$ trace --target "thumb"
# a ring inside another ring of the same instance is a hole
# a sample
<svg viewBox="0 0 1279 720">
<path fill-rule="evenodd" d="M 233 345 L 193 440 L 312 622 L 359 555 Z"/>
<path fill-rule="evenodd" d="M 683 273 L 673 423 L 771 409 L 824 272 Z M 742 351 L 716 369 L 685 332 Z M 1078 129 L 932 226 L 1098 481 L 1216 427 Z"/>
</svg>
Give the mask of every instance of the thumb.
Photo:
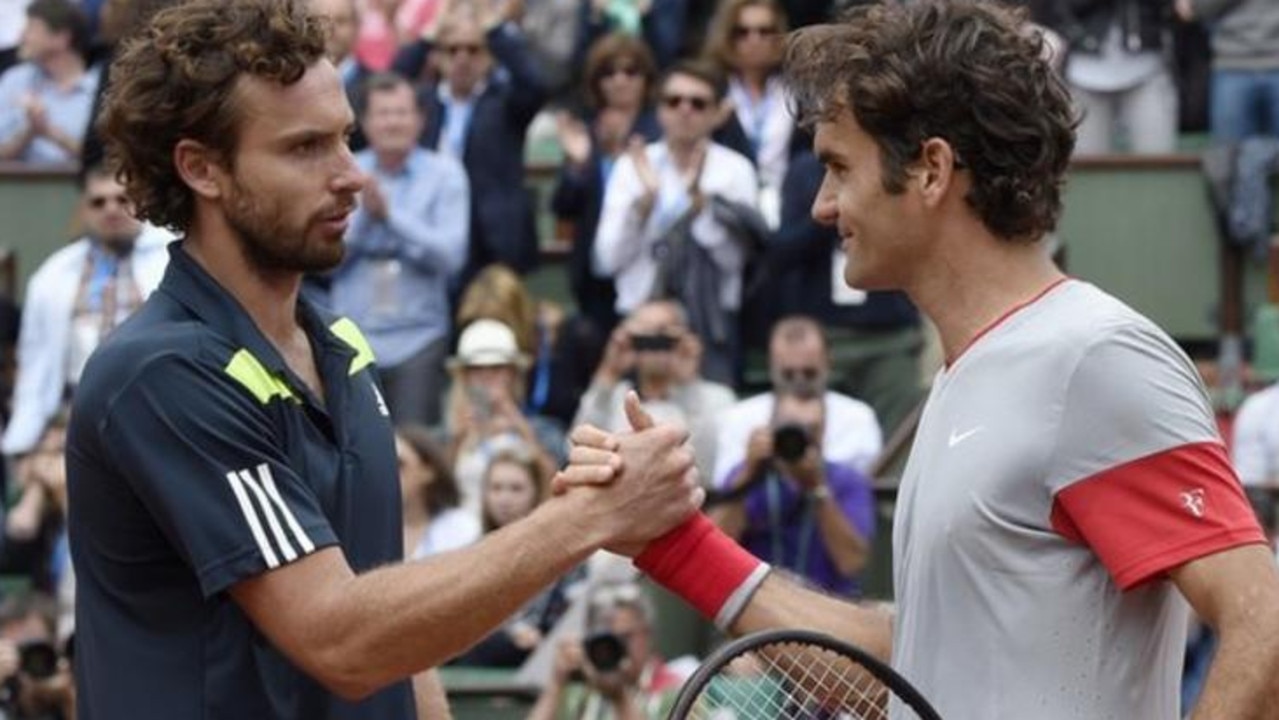
<svg viewBox="0 0 1279 720">
<path fill-rule="evenodd" d="M 624 401 L 624 409 L 632 429 L 637 432 L 653 428 L 655 424 L 652 418 L 649 414 L 641 405 L 640 400 L 636 392 L 632 390 L 627 392 Z"/>
</svg>

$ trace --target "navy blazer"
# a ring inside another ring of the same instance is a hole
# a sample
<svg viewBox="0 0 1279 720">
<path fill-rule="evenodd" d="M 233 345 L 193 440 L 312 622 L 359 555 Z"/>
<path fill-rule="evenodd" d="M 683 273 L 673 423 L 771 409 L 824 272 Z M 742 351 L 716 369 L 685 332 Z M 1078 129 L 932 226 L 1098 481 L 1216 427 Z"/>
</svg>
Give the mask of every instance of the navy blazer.
<svg viewBox="0 0 1279 720">
<path fill-rule="evenodd" d="M 840 241 L 835 228 L 818 224 L 811 216 L 811 207 L 822 181 L 824 168 L 810 151 L 792 158 L 782 190 L 781 223 L 770 242 L 764 262 L 773 275 L 773 286 L 762 294 L 759 311 L 770 309 L 776 314 L 769 318 L 758 318 L 767 327 L 782 314 L 801 313 L 816 318 L 825 325 L 848 327 L 864 330 L 891 330 L 916 325 L 919 321 L 918 312 L 903 292 L 869 292 L 866 302 L 859 305 L 837 305 L 832 300 L 832 253 Z"/>
<path fill-rule="evenodd" d="M 464 281 L 490 262 L 503 262 L 522 274 L 534 268 L 539 254 L 532 195 L 525 183 L 525 137 L 529 126 L 547 99 L 548 89 L 523 35 L 514 24 L 504 23 L 487 32 L 486 42 L 497 63 L 475 103 L 461 161 L 468 172 L 471 191 L 471 227 L 470 252 Z M 433 150 L 438 149 L 448 107 L 440 100 L 438 84 L 431 83 L 422 87 L 418 95 L 427 119 L 419 144 Z M 416 77 L 433 45 L 420 39 L 404 47 L 397 56 L 393 68 L 407 77 Z"/>
<path fill-rule="evenodd" d="M 594 118 L 588 115 L 578 115 L 591 133 L 592 149 L 590 159 L 583 169 L 572 168 L 567 161 L 560 171 L 558 180 L 551 202 L 551 210 L 557 218 L 574 222 L 574 234 L 568 266 L 570 286 L 580 312 L 591 319 L 600 330 L 606 334 L 613 328 L 617 321 L 614 305 L 616 297 L 612 278 L 596 278 L 591 271 L 593 248 L 603 202 L 606 180 L 603 173 L 604 159 L 599 140 L 594 131 Z M 649 143 L 661 138 L 661 129 L 652 110 L 646 110 L 637 117 L 630 133 L 643 137 Z"/>
</svg>

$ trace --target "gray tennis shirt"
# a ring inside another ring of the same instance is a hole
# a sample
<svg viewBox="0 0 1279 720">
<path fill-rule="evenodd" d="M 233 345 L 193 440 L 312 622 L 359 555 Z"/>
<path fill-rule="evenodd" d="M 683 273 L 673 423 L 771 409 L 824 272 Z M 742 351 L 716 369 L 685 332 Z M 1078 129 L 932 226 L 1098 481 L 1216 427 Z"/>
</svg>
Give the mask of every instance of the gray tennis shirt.
<svg viewBox="0 0 1279 720">
<path fill-rule="evenodd" d="M 1173 720 L 1179 717 L 1179 689 L 1188 607 L 1165 572 L 1190 560 L 1241 544 L 1264 541 L 1219 438 L 1207 397 L 1193 365 L 1170 338 L 1145 318 L 1089 283 L 1066 279 L 997 321 L 936 377 L 902 481 L 894 528 L 894 579 L 898 605 L 893 664 L 928 697 L 946 720 Z"/>
</svg>

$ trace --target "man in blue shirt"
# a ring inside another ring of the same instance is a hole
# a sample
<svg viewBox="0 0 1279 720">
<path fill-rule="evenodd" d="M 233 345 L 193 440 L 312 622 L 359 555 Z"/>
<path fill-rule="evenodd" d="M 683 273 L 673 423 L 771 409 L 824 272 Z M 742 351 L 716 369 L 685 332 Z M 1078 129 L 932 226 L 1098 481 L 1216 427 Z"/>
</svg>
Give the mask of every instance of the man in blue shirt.
<svg viewBox="0 0 1279 720">
<path fill-rule="evenodd" d="M 859 595 L 858 576 L 868 562 L 875 529 L 875 509 L 872 485 L 867 477 L 853 467 L 829 461 L 823 455 L 825 404 L 821 396 L 807 397 L 785 392 L 777 394 L 772 423 L 752 432 L 744 461 L 730 472 L 727 487 L 742 493 L 711 511 L 711 518 L 755 556 L 789 571 L 824 591 L 847 597 Z"/>
<path fill-rule="evenodd" d="M 351 317 L 366 333 L 377 359 L 391 414 L 397 423 L 439 424 L 442 393 L 448 380 L 443 365 L 448 352 L 451 311 L 448 292 L 450 280 L 466 262 L 470 204 L 469 187 L 465 170 L 458 160 L 416 146 L 424 122 L 410 83 L 395 75 L 373 75 L 366 84 L 360 109 L 361 122 L 371 147 L 356 154 L 356 163 L 369 175 L 346 237 L 347 255 L 333 278 L 330 290 L 334 312 Z"/>
<path fill-rule="evenodd" d="M 330 270 L 344 257 L 344 236 L 365 180 L 345 142 L 354 120 L 336 68 L 324 57 L 324 28 L 297 0 L 190 0 L 157 14 L 145 39 L 125 44 L 103 114 L 104 134 L 141 218 L 182 232 L 158 291 L 90 359 L 77 390 L 68 440 L 69 530 L 78 583 L 76 674 L 80 719 L 406 720 L 416 715 L 408 677 L 445 661 L 491 631 L 532 596 L 602 546 L 635 551 L 691 514 L 701 496 L 682 432 L 652 427 L 616 444 L 627 465 L 674 456 L 640 478 L 567 493 L 472 547 L 403 564 L 400 499 L 391 426 L 369 344 L 351 320 L 329 315 L 298 296 L 303 273 Z M 424 717 L 444 713 L 437 703 Z"/>
<path fill-rule="evenodd" d="M 80 9 L 68 0 L 35 0 L 27 9 L 27 24 L 22 35 L 19 55 L 24 62 L 0 75 L 0 160 L 16 160 L 29 163 L 50 163 L 71 162 L 78 159 L 98 81 L 97 70 L 86 71 L 85 62 L 89 36 L 85 17 Z"/>
</svg>

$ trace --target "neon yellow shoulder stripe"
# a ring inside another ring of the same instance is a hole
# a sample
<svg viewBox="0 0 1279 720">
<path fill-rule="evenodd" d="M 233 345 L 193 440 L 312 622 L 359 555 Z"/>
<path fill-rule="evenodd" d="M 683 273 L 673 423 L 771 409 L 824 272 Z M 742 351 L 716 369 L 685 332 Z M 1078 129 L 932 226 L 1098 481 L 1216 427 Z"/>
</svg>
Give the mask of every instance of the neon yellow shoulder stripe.
<svg viewBox="0 0 1279 720">
<path fill-rule="evenodd" d="M 352 359 L 348 375 L 354 375 L 362 369 L 375 362 L 375 356 L 366 338 L 353 321 L 348 318 L 340 318 L 329 327 L 330 331 L 349 346 L 356 351 L 356 356 Z"/>
<path fill-rule="evenodd" d="M 235 353 L 225 368 L 225 372 L 240 383 L 252 393 L 259 402 L 265 405 L 278 395 L 282 399 L 300 402 L 297 396 L 287 383 L 269 371 L 247 349 L 241 349 Z"/>
</svg>

